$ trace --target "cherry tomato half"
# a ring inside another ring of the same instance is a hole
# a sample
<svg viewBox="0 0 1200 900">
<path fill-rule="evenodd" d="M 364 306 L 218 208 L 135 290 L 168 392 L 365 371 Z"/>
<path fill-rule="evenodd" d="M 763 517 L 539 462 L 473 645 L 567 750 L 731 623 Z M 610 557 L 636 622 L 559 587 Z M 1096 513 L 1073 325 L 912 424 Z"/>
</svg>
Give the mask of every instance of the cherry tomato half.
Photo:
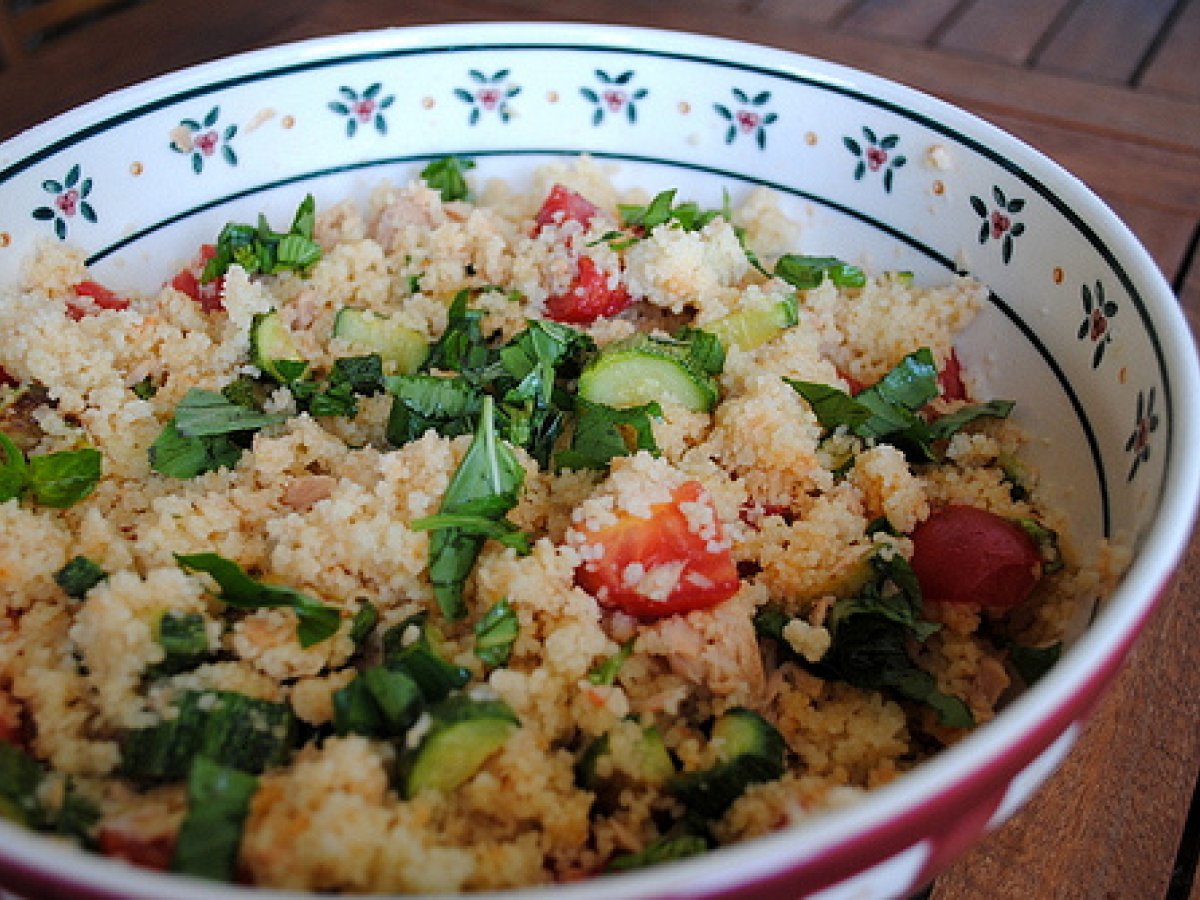
<svg viewBox="0 0 1200 900">
<path fill-rule="evenodd" d="M 587 534 L 586 541 L 592 555 L 576 571 L 576 582 L 605 605 L 642 619 L 653 619 L 712 606 L 734 595 L 740 586 L 736 565 L 714 512 L 711 533 L 697 533 L 685 512 L 685 504 L 705 504 L 712 510 L 711 501 L 698 481 L 688 481 L 675 490 L 669 502 L 652 505 L 649 518 L 624 514 L 617 522 Z"/>
<path fill-rule="evenodd" d="M 925 600 L 956 603 L 975 603 L 987 608 L 1011 608 L 1024 602 L 1042 576 L 1042 558 L 1036 542 L 1023 528 L 1009 520 L 985 510 L 965 505 L 950 505 L 937 510 L 914 530 L 911 536 L 915 548 L 911 562 Z"/>
<path fill-rule="evenodd" d="M 571 324 L 588 324 L 599 318 L 615 315 L 631 305 L 632 299 L 623 285 L 618 282 L 615 287 L 610 284 L 610 275 L 599 268 L 590 257 L 582 256 L 578 259 L 578 270 L 575 278 L 566 292 L 546 298 L 546 316 L 554 321 Z"/>
<path fill-rule="evenodd" d="M 599 211 L 597 206 L 577 192 L 568 188 L 561 184 L 554 184 L 535 217 L 535 226 L 533 232 L 535 236 L 546 226 L 552 224 L 560 225 L 567 221 L 575 221 L 586 227 Z"/>
</svg>

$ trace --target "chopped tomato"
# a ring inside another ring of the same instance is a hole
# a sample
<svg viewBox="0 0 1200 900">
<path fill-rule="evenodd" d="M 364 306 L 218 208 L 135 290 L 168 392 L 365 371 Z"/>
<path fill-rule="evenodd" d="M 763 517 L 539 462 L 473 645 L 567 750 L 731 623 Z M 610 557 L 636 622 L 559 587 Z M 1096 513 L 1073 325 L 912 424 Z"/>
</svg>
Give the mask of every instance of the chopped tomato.
<svg viewBox="0 0 1200 900">
<path fill-rule="evenodd" d="M 576 570 L 576 582 L 605 605 L 642 619 L 653 619 L 713 606 L 737 592 L 740 582 L 733 558 L 710 499 L 698 481 L 688 481 L 673 491 L 671 501 L 653 505 L 647 518 L 623 513 L 615 523 L 587 533 L 588 558 Z"/>
<path fill-rule="evenodd" d="M 968 400 L 968 393 L 961 377 L 962 368 L 956 352 L 952 349 L 943 367 L 938 373 L 937 378 L 942 398 L 946 400 Z"/>
<path fill-rule="evenodd" d="M 169 871 L 174 851 L 175 839 L 173 835 L 160 833 L 151 835 L 135 834 L 132 830 L 110 825 L 101 828 L 97 836 L 98 849 L 105 855 L 124 860 L 132 864 L 157 871 Z"/>
<path fill-rule="evenodd" d="M 220 277 L 206 283 L 200 281 L 200 277 L 206 264 L 216 253 L 216 245 L 206 244 L 201 247 L 197 260 L 190 266 L 177 273 L 170 283 L 173 288 L 186 295 L 199 304 L 205 312 L 210 312 L 223 310 L 222 296 L 224 288 L 224 276 Z"/>
<path fill-rule="evenodd" d="M 16 378 L 9 373 L 2 367 L 0 367 L 0 387 L 8 386 L 13 387 L 18 387 L 20 383 Z"/>
<path fill-rule="evenodd" d="M 561 224 L 567 221 L 574 221 L 586 226 L 599 211 L 597 206 L 577 192 L 570 189 L 561 184 L 554 184 L 535 217 L 535 226 L 532 233 L 536 236 L 546 226 L 552 224 Z"/>
<path fill-rule="evenodd" d="M 1035 540 L 1020 525 L 990 512 L 968 505 L 950 505 L 937 510 L 914 530 L 911 536 L 914 549 L 911 563 L 925 599 L 938 602 L 975 603 L 983 607 L 1003 609 L 1017 606 L 1029 596 L 1042 576 L 1042 557 Z"/>
<path fill-rule="evenodd" d="M 861 381 L 852 375 L 839 369 L 838 374 L 847 383 L 848 393 L 852 396 L 856 396 L 868 387 Z"/>
<path fill-rule="evenodd" d="M 554 321 L 572 324 L 588 324 L 599 318 L 615 315 L 631 305 L 632 299 L 624 287 L 618 282 L 615 287 L 610 284 L 611 276 L 599 268 L 589 256 L 581 256 L 578 260 L 578 270 L 574 280 L 566 292 L 549 297 L 546 301 L 546 316 Z"/>
<path fill-rule="evenodd" d="M 67 300 L 67 315 L 75 321 L 95 312 L 96 309 L 105 310 L 123 310 L 129 308 L 130 300 L 121 297 L 111 290 L 95 281 L 86 280 L 74 285 L 73 290 L 77 297 L 91 299 L 93 307 Z"/>
</svg>

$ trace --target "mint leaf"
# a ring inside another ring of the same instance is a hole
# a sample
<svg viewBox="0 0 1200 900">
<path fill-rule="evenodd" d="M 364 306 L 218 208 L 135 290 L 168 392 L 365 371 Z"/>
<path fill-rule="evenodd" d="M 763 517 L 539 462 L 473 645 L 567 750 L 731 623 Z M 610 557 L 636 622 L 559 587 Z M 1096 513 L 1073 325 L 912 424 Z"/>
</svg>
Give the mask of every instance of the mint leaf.
<svg viewBox="0 0 1200 900">
<path fill-rule="evenodd" d="M 450 155 L 429 163 L 421 172 L 420 176 L 431 189 L 438 190 L 443 201 L 467 200 L 470 194 L 464 173 L 476 166 L 473 160 Z"/>
</svg>

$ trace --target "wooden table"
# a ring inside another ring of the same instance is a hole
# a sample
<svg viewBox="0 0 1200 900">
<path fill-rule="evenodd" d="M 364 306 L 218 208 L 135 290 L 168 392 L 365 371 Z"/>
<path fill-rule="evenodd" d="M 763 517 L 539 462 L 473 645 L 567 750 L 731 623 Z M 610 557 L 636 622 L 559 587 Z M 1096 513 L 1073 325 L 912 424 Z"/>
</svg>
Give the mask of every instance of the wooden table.
<svg viewBox="0 0 1200 900">
<path fill-rule="evenodd" d="M 0 138 L 100 93 L 178 67 L 293 39 L 379 26 L 451 21 L 561 19 L 659 26 L 752 40 L 836 60 L 897 79 L 972 110 L 1023 138 L 1073 170 L 1114 207 L 1141 238 L 1175 288 L 1194 328 L 1200 325 L 1200 28 L 1200 0 L 654 0 L 616 5 L 599 0 L 560 0 L 549 8 L 540 0 L 307 0 L 248 3 L 244 0 L 143 0 L 45 44 L 22 67 L 0 72 Z M 1200 630 L 1200 540 L 1194 537 L 1175 588 L 1166 596 L 1121 675 L 1068 760 L 1028 807 L 932 885 L 932 900 L 1079 898 L 1200 900 L 1200 799 L 1195 796 L 1200 760 L 1200 658 L 1192 649 Z"/>
</svg>

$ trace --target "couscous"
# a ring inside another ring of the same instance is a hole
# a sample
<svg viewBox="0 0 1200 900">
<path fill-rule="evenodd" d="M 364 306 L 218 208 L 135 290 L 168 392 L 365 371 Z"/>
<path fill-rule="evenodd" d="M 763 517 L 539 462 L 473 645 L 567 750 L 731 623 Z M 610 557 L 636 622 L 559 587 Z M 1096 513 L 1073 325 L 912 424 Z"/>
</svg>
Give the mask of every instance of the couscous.
<svg viewBox="0 0 1200 900">
<path fill-rule="evenodd" d="M 328 892 L 455 892 L 568 881 L 660 862 L 755 837 L 892 780 L 982 723 L 1052 661 L 1075 610 L 1108 588 L 1106 573 L 1080 564 L 1018 455 L 1022 439 L 1004 398 L 976 397 L 953 343 L 987 298 L 985 287 L 965 276 L 927 287 L 901 271 L 867 274 L 839 259 L 800 255 L 803 238 L 763 188 L 711 211 L 664 191 L 623 196 L 588 158 L 537 171 L 530 191 L 474 182 L 468 161 L 448 157 L 374 191 L 368 205 L 300 203 L 292 223 L 233 223 L 148 297 L 99 283 L 70 246 L 46 245 L 0 305 L 0 814 L 137 865 L 264 886 Z"/>
</svg>

